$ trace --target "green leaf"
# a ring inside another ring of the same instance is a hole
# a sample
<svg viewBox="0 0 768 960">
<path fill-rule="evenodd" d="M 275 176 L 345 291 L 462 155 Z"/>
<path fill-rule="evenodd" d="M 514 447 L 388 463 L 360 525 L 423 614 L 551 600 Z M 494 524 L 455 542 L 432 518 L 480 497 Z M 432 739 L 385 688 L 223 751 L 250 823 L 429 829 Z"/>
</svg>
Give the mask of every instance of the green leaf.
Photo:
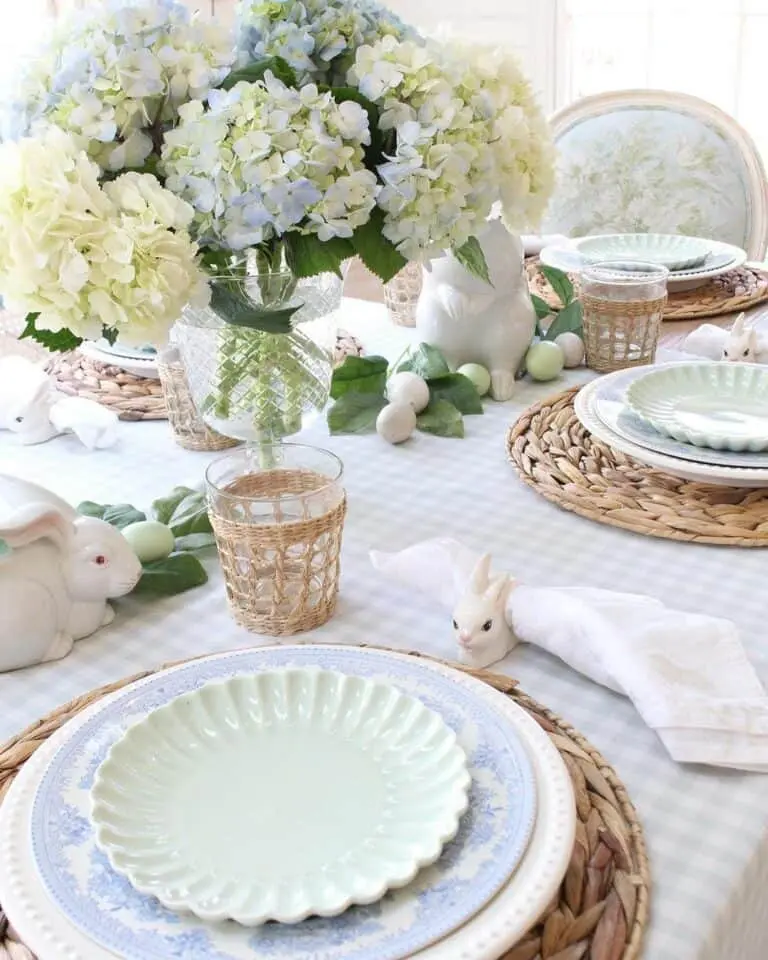
<svg viewBox="0 0 768 960">
<path fill-rule="evenodd" d="M 426 343 L 422 343 L 397 367 L 397 372 L 409 371 L 415 373 L 426 380 L 430 380 L 451 374 L 451 370 L 443 355 L 439 349 Z"/>
<path fill-rule="evenodd" d="M 553 340 L 562 333 L 567 332 L 573 332 L 581 336 L 583 327 L 582 312 L 582 304 L 578 301 L 573 301 L 555 316 L 546 333 L 544 339 L 547 340 Z"/>
<path fill-rule="evenodd" d="M 407 261 L 389 240 L 383 235 L 384 213 L 379 207 L 375 207 L 372 212 L 369 221 L 356 229 L 352 238 L 352 243 L 354 250 L 369 270 L 381 279 L 384 284 L 388 282 L 407 265 Z"/>
<path fill-rule="evenodd" d="M 427 407 L 417 418 L 417 428 L 421 431 L 443 437 L 464 438 L 464 423 L 460 412 L 450 401 L 439 399 L 431 402 Z"/>
<path fill-rule="evenodd" d="M 376 166 L 384 161 L 384 136 L 379 127 L 380 113 L 379 108 L 356 88 L 345 86 L 329 88 L 336 102 L 354 101 L 364 108 L 368 114 L 371 143 L 364 148 L 366 167 L 373 170 Z"/>
<path fill-rule="evenodd" d="M 297 78 L 293 69 L 286 60 L 278 56 L 272 56 L 253 61 L 244 67 L 231 72 L 221 84 L 221 88 L 229 90 L 239 82 L 243 81 L 252 83 L 263 79 L 265 73 L 269 71 L 273 73 L 275 77 L 283 82 L 286 86 L 293 87 L 297 86 Z"/>
<path fill-rule="evenodd" d="M 342 364 L 333 371 L 330 392 L 331 399 L 337 399 L 347 393 L 369 393 L 383 396 L 385 392 L 388 363 L 386 358 L 378 356 L 365 357 L 353 356 L 347 356 Z"/>
<path fill-rule="evenodd" d="M 573 300 L 574 292 L 573 285 L 566 273 L 556 268 L 543 265 L 539 265 L 539 268 L 563 305 L 566 306 Z"/>
<path fill-rule="evenodd" d="M 543 319 L 551 315 L 554 311 L 542 298 L 534 294 L 530 295 L 537 319 Z"/>
<path fill-rule="evenodd" d="M 205 569 L 198 559 L 192 553 L 174 552 L 165 559 L 144 565 L 142 575 L 133 592 L 140 595 L 172 596 L 206 583 L 208 579 Z"/>
<path fill-rule="evenodd" d="M 66 329 L 55 332 L 36 329 L 35 322 L 40 313 L 30 313 L 25 317 L 26 323 L 23 331 L 18 339 L 31 339 L 53 352 L 69 352 L 80 346 L 82 342 L 82 338 L 76 336 Z"/>
<path fill-rule="evenodd" d="M 331 435 L 365 432 L 374 428 L 377 416 L 387 402 L 383 396 L 371 393 L 357 393 L 349 392 L 337 399 L 327 412 L 327 421 Z"/>
<path fill-rule="evenodd" d="M 448 375 L 429 380 L 428 384 L 430 392 L 430 401 L 447 400 L 452 404 L 464 415 L 480 414 L 484 412 L 480 395 L 471 380 L 459 373 L 453 373 Z"/>
<path fill-rule="evenodd" d="M 277 334 L 289 333 L 292 329 L 291 318 L 301 306 L 281 308 L 265 308 L 254 303 L 243 291 L 239 281 L 231 282 L 225 279 L 211 280 L 211 307 L 225 322 L 235 325 Z"/>
<path fill-rule="evenodd" d="M 284 239 L 287 263 L 296 278 L 312 277 L 329 271 L 341 277 L 340 265 L 346 260 L 354 256 L 354 250 L 349 240 L 337 237 L 324 242 L 320 240 L 316 234 L 303 234 L 295 232 L 285 233 Z"/>
<path fill-rule="evenodd" d="M 190 534 L 207 533 L 212 533 L 212 527 L 207 509 L 207 502 L 204 494 L 197 492 L 192 492 L 178 503 L 167 523 L 176 538 L 180 538 Z"/>
<path fill-rule="evenodd" d="M 77 511 L 81 515 L 100 519 L 120 529 L 124 528 L 133 523 L 147 520 L 146 514 L 129 504 L 125 503 L 110 505 L 99 504 L 91 501 L 86 501 L 78 504 Z"/>
<path fill-rule="evenodd" d="M 471 237 L 461 247 L 452 249 L 453 255 L 462 265 L 470 273 L 492 286 L 486 260 L 482 249 L 476 237 Z"/>
<path fill-rule="evenodd" d="M 194 551 L 207 549 L 216 545 L 214 534 L 201 532 L 202 533 L 193 533 L 176 538 L 175 547 L 175 551 Z"/>
<path fill-rule="evenodd" d="M 175 486 L 168 496 L 155 500 L 152 504 L 152 509 L 154 518 L 165 525 L 169 524 L 174 512 L 181 502 L 191 495 L 193 495 L 200 492 L 185 486 Z"/>
<path fill-rule="evenodd" d="M 11 554 L 12 550 L 5 540 L 0 539 L 0 559 Z"/>
</svg>

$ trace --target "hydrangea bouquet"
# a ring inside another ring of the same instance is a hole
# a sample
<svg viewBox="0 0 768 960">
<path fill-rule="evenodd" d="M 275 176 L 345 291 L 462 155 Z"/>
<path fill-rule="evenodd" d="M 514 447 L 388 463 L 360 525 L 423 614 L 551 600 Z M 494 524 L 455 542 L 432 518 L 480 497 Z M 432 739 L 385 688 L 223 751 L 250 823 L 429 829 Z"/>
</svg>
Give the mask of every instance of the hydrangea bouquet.
<svg viewBox="0 0 768 960">
<path fill-rule="evenodd" d="M 343 262 L 356 255 L 385 282 L 412 260 L 425 261 L 449 249 L 473 272 L 488 279 L 476 233 L 496 206 L 511 230 L 534 223 L 548 199 L 553 179 L 553 152 L 545 120 L 514 60 L 500 52 L 426 40 L 372 0 L 240 0 L 234 34 L 191 16 L 176 0 L 109 0 L 97 3 L 63 24 L 25 74 L 6 120 L 0 155 L 0 293 L 28 317 L 26 333 L 59 350 L 100 335 L 135 343 L 162 343 L 187 302 L 201 315 L 211 309 L 226 327 L 219 341 L 216 385 L 203 399 L 222 427 L 233 404 L 282 407 L 308 383 L 315 405 L 325 403 L 329 378 L 294 339 L 301 321 L 316 314 L 308 279 L 338 274 Z M 301 416 L 263 417 L 259 435 L 291 432 L 301 425 Z"/>
</svg>

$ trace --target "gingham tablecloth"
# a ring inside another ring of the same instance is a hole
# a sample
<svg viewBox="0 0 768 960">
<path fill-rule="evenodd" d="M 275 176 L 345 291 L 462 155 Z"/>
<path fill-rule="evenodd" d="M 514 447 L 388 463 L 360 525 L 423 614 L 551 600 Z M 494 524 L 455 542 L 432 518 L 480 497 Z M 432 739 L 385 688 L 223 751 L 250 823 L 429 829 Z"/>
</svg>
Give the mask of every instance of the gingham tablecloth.
<svg viewBox="0 0 768 960">
<path fill-rule="evenodd" d="M 522 385 L 511 404 L 486 404 L 486 415 L 466 418 L 467 438 L 450 441 L 419 434 L 405 446 L 391 447 L 374 435 L 329 438 L 323 421 L 313 423 L 301 439 L 333 449 L 344 461 L 349 510 L 344 542 L 340 606 L 334 620 L 307 638 L 314 642 L 376 643 L 454 658 L 450 624 L 444 612 L 374 575 L 367 551 L 400 549 L 422 539 L 448 534 L 476 549 L 491 550 L 497 564 L 530 583 L 589 586 L 650 594 L 677 608 L 733 618 L 762 677 L 768 683 L 765 634 L 768 611 L 768 552 L 667 542 L 601 526 L 559 510 L 519 482 L 505 455 L 505 430 L 525 406 L 589 374 L 581 372 L 558 384 Z M 525 690 L 572 722 L 606 755 L 626 783 L 646 830 L 653 878 L 652 920 L 643 956 L 657 960 L 767 960 L 768 941 L 768 777 L 683 767 L 673 763 L 627 701 L 585 680 L 542 652 L 522 646 L 500 668 L 520 679 Z M 115 624 L 79 644 L 66 660 L 0 676 L 0 740 L 80 693 L 168 660 L 251 645 L 258 640 L 230 620 L 218 571 L 213 566 L 210 584 L 179 597 L 156 602 L 122 602 Z M 0 469 L 46 485 L 75 504 L 84 499 L 147 505 L 177 484 L 198 480 L 212 455 L 186 452 L 172 443 L 167 423 L 122 424 L 119 446 L 91 454 L 70 436 L 31 448 L 18 448 L 6 434 L 0 434 Z M 347 300 L 342 324 L 361 337 L 369 351 L 396 356 L 412 334 L 388 324 L 382 306 Z"/>
</svg>

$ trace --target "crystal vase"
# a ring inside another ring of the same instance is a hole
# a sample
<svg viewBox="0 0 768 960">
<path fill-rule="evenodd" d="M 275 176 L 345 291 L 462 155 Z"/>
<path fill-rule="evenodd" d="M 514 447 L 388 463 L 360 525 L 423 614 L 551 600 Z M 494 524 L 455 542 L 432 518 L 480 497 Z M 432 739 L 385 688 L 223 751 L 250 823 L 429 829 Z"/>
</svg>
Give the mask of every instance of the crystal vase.
<svg viewBox="0 0 768 960">
<path fill-rule="evenodd" d="M 298 280 L 287 270 L 212 281 L 212 303 L 204 309 L 187 307 L 177 328 L 177 337 L 195 407 L 205 423 L 222 435 L 253 443 L 268 443 L 297 433 L 325 408 L 329 394 L 338 311 L 342 294 L 342 280 L 331 273 Z"/>
</svg>

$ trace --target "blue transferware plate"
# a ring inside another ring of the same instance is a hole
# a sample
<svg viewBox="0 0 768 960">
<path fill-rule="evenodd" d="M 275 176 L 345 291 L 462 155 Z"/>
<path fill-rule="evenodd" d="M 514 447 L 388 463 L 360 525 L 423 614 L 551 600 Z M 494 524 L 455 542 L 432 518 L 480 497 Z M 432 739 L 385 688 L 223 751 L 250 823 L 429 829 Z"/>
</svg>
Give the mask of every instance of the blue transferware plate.
<svg viewBox="0 0 768 960">
<path fill-rule="evenodd" d="M 489 699 L 480 698 L 472 687 L 417 661 L 376 650 L 313 646 L 243 651 L 192 663 L 153 677 L 120 696 L 92 718 L 56 754 L 44 776 L 33 805 L 31 823 L 33 853 L 42 880 L 51 898 L 68 919 L 87 936 L 126 960 L 242 960 L 311 957 L 315 960 L 399 960 L 442 938 L 471 918 L 502 888 L 525 854 L 535 821 L 536 789 L 532 763 L 517 733 Z M 267 924 L 254 930 L 231 923 L 211 924 L 166 910 L 154 898 L 137 893 L 127 880 L 115 873 L 95 844 L 90 818 L 90 791 L 96 771 L 113 743 L 133 724 L 152 710 L 212 680 L 288 666 L 308 665 L 389 681 L 443 716 L 467 754 L 472 781 L 469 810 L 462 819 L 460 830 L 436 864 L 421 871 L 413 883 L 368 906 L 353 907 L 335 918 L 313 918 L 294 925 Z"/>
</svg>

